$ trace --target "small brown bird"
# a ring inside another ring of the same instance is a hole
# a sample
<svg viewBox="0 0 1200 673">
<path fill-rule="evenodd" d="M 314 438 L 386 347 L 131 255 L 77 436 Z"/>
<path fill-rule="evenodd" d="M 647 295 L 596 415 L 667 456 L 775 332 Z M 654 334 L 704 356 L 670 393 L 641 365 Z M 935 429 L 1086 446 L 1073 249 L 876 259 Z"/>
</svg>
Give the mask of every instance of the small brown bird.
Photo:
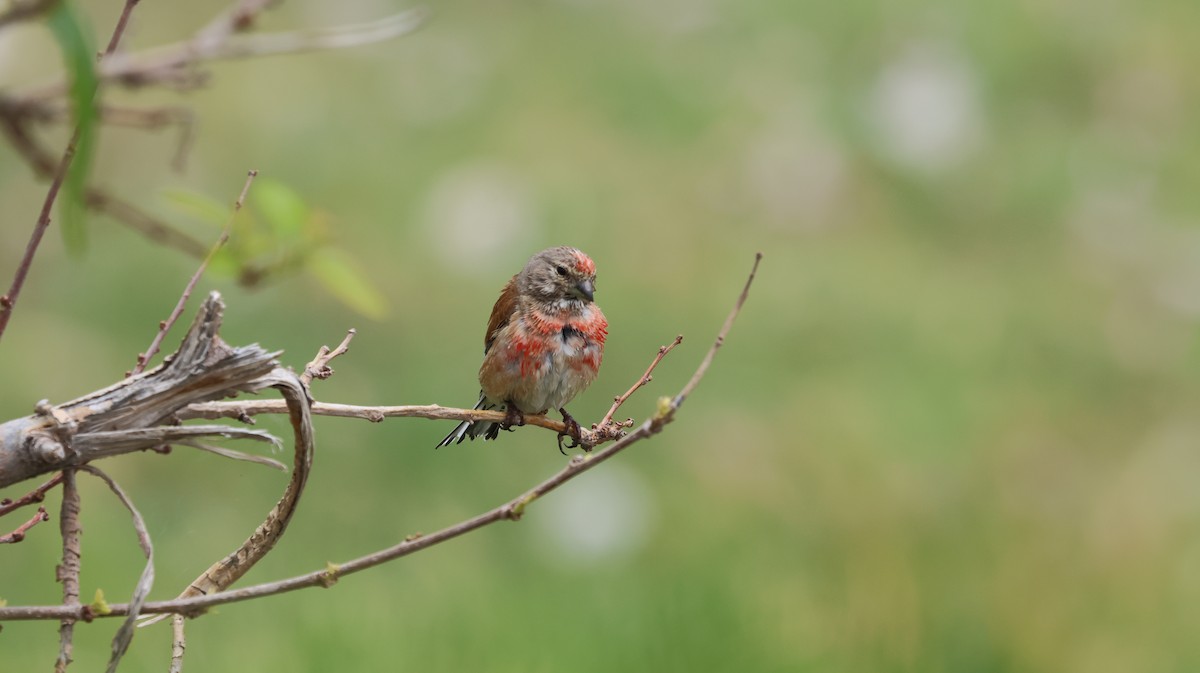
<svg viewBox="0 0 1200 673">
<path fill-rule="evenodd" d="M 579 424 L 566 412 L 565 405 L 594 381 L 601 363 L 608 322 L 594 301 L 595 264 L 586 254 L 572 247 L 561 246 L 544 250 L 532 256 L 523 269 L 506 284 L 493 308 L 485 336 L 484 359 L 478 375 L 482 391 L 474 409 L 493 409 L 503 405 L 507 418 L 501 423 L 486 421 L 463 421 L 439 443 L 439 447 L 483 435 L 485 439 L 496 439 L 500 430 L 524 423 L 523 414 L 543 414 L 552 409 L 560 411 L 573 439 L 578 443 L 580 436 Z"/>
</svg>

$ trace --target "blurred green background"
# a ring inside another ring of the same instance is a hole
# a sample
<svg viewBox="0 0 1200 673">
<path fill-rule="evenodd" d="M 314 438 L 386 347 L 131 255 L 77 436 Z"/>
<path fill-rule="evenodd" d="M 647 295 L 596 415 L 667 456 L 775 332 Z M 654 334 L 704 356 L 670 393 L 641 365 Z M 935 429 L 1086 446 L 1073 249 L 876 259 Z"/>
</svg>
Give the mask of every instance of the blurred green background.
<svg viewBox="0 0 1200 673">
<path fill-rule="evenodd" d="M 225 339 L 283 349 L 295 368 L 354 325 L 360 335 L 315 394 L 326 402 L 473 404 L 483 327 L 498 289 L 535 249 L 565 243 L 587 250 L 599 265 L 598 298 L 612 325 L 600 379 L 571 409 L 591 423 L 677 332 L 686 337 L 624 411 L 641 419 L 687 380 L 725 316 L 758 249 L 767 255 L 749 303 L 707 378 L 671 428 L 537 503 L 519 525 L 502 524 L 318 590 L 227 606 L 190 624 L 186 671 L 1125 671 L 1192 671 L 1200 667 L 1200 339 L 1200 80 L 1200 5 L 1191 0 L 896 2 L 558 0 L 538 2 L 432 2 L 433 18 L 415 35 L 359 49 L 215 64 L 208 87 L 187 94 L 110 91 L 114 103 L 189 105 L 199 122 L 185 173 L 169 171 L 178 133 L 103 128 L 93 180 L 208 242 L 219 229 L 180 211 L 168 196 L 174 189 L 231 203 L 250 167 L 301 195 L 326 238 L 386 299 L 386 314 L 366 318 L 302 272 L 247 289 L 216 273 L 200 283 L 226 295 Z M 319 418 L 316 469 L 292 530 L 243 584 L 311 571 L 442 527 L 504 502 L 564 464 L 549 433 L 525 429 L 495 441 L 432 450 L 451 424 L 412 419 L 376 424 Z M 0 350 L 0 419 L 26 415 L 39 398 L 62 402 L 121 378 L 172 306 L 196 263 L 104 217 L 91 217 L 88 254 L 69 257 L 56 230 L 47 238 Z M 157 548 L 156 598 L 168 598 L 247 535 L 275 501 L 286 479 L 278 473 L 178 448 L 171 456 L 133 455 L 104 463 L 145 512 Z M 126 514 L 100 484 L 84 479 L 84 592 L 123 601 L 142 566 Z M 12 605 L 56 602 L 57 533 L 52 523 L 0 552 L 0 596 Z M 46 189 L 6 145 L 0 148 L 0 270 L 7 285 Z M 0 87 L 13 94 L 56 73 L 62 62 L 49 32 L 37 24 L 0 31 Z M 188 37 L 222 4 L 141 2 L 124 45 L 134 50 Z M 292 0 L 261 17 L 264 31 L 365 21 L 405 8 L 385 0 L 338 3 Z M 0 670 L 48 670 L 58 642 L 52 623 L 6 623 L 0 637 Z M 169 661 L 169 627 L 139 631 L 122 671 L 162 671 Z M 78 627 L 76 671 L 102 667 L 116 620 Z M 98 37 L 106 40 L 121 3 L 83 2 Z M 61 126 L 40 136 L 61 148 Z"/>
</svg>

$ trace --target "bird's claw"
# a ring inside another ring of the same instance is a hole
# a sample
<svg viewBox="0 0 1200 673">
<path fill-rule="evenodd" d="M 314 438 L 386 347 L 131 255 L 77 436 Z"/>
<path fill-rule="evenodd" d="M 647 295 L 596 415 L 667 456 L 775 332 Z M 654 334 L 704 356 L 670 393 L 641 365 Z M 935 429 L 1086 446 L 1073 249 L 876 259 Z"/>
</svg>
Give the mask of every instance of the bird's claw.
<svg viewBox="0 0 1200 673">
<path fill-rule="evenodd" d="M 500 424 L 501 429 L 508 431 L 512 431 L 517 427 L 525 425 L 524 414 L 514 405 L 510 403 L 506 405 L 505 419 Z"/>
<path fill-rule="evenodd" d="M 565 448 L 574 448 L 583 446 L 582 439 L 582 431 L 579 423 L 563 408 L 558 409 L 563 416 L 563 421 L 566 428 L 566 432 L 558 433 L 557 440 L 560 453 L 566 456 L 563 444 L 563 438 L 568 437 L 571 441 Z"/>
</svg>

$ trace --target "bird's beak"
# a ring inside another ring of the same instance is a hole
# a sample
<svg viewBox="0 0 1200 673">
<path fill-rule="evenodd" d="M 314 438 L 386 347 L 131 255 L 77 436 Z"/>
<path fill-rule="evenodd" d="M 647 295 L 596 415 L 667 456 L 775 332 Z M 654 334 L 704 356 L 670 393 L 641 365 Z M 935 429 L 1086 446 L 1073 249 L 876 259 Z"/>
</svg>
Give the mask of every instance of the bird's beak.
<svg viewBox="0 0 1200 673">
<path fill-rule="evenodd" d="M 593 301 L 595 289 L 592 280 L 584 279 L 577 284 L 573 289 L 575 294 L 589 302 Z"/>
</svg>

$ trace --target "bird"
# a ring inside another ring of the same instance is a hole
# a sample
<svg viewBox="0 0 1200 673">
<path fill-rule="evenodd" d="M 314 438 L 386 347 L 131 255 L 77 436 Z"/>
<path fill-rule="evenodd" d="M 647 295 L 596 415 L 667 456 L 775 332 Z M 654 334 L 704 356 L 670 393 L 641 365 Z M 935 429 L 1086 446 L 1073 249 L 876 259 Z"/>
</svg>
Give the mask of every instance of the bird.
<svg viewBox="0 0 1200 673">
<path fill-rule="evenodd" d="M 436 447 L 444 447 L 481 436 L 486 440 L 495 439 L 500 431 L 523 425 L 525 414 L 542 415 L 555 408 L 561 413 L 569 431 L 558 436 L 561 451 L 563 436 L 570 436 L 575 447 L 580 444 L 581 434 L 579 424 L 564 407 L 595 380 L 602 361 L 608 323 L 601 309 L 594 303 L 596 266 L 589 256 L 575 247 L 557 246 L 535 253 L 520 271 L 505 284 L 491 312 L 484 339 L 484 358 L 479 371 L 480 395 L 474 409 L 492 410 L 502 406 L 506 415 L 504 421 L 462 421 Z"/>
</svg>

